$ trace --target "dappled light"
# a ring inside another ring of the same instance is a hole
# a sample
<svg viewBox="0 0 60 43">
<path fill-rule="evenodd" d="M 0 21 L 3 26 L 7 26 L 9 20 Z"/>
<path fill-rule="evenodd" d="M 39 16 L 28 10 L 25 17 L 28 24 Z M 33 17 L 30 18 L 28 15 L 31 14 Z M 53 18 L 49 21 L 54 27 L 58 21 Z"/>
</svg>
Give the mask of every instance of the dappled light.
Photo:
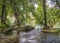
<svg viewBox="0 0 60 43">
<path fill-rule="evenodd" d="M 0 0 L 0 43 L 60 43 L 60 0 Z"/>
</svg>

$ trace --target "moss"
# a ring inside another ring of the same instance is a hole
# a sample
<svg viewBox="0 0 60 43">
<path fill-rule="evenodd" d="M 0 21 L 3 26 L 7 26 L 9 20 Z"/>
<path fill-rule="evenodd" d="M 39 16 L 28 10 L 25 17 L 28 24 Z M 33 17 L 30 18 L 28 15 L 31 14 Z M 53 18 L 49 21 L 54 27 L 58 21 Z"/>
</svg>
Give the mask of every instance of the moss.
<svg viewBox="0 0 60 43">
<path fill-rule="evenodd" d="M 28 32 L 34 29 L 34 27 L 29 25 L 27 26 L 21 26 L 23 27 L 20 26 L 15 29 L 20 32 L 20 31 L 27 32 Z"/>
<path fill-rule="evenodd" d="M 58 34 L 60 31 L 60 29 L 58 28 L 56 28 L 54 29 L 56 34 Z"/>
<path fill-rule="evenodd" d="M 54 29 L 42 30 L 44 33 L 50 33 L 59 34 L 60 30 L 59 28 L 54 28 Z"/>
<path fill-rule="evenodd" d="M 28 32 L 34 29 L 34 27 L 32 26 L 27 25 L 29 26 L 24 26 L 23 29 L 23 31 Z"/>
<path fill-rule="evenodd" d="M 18 43 L 18 38 L 19 38 L 17 34 L 15 36 L 14 34 L 10 36 L 9 36 L 2 34 L 1 33 L 0 39 L 0 43 Z"/>
</svg>

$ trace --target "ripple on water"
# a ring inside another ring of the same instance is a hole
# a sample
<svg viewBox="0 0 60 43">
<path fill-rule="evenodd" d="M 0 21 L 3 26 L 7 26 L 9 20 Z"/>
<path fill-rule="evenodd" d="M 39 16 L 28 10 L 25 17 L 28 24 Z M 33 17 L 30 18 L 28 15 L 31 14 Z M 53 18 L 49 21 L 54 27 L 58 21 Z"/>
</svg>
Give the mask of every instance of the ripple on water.
<svg viewBox="0 0 60 43">
<path fill-rule="evenodd" d="M 19 38 L 20 42 L 21 43 L 37 43 L 37 39 L 36 39 L 38 35 L 40 35 L 41 30 L 39 29 L 35 29 L 31 31 L 26 33 L 27 32 L 20 32 L 20 40 Z"/>
</svg>

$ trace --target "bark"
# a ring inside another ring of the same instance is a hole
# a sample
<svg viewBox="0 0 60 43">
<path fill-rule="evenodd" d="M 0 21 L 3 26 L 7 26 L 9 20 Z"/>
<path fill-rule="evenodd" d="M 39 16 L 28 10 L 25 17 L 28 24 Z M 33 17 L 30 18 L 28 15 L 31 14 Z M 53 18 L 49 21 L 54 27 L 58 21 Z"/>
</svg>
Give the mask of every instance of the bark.
<svg viewBox="0 0 60 43">
<path fill-rule="evenodd" d="M 2 9 L 1 21 L 1 22 L 5 22 L 5 8 L 6 10 L 5 5 L 5 0 L 3 0 Z"/>
<path fill-rule="evenodd" d="M 56 0 L 56 3 L 59 7 L 60 9 L 60 3 L 59 5 L 58 0 Z"/>
<path fill-rule="evenodd" d="M 46 0 L 43 0 L 43 5 L 44 17 L 45 24 L 44 27 L 47 27 L 47 19 L 46 15 L 47 17 L 46 12 Z"/>
<path fill-rule="evenodd" d="M 3 2 L 2 6 L 2 10 L 1 19 L 1 24 L 5 24 L 8 28 L 9 26 L 5 23 L 6 21 L 6 9 L 5 0 L 1 1 Z"/>
</svg>

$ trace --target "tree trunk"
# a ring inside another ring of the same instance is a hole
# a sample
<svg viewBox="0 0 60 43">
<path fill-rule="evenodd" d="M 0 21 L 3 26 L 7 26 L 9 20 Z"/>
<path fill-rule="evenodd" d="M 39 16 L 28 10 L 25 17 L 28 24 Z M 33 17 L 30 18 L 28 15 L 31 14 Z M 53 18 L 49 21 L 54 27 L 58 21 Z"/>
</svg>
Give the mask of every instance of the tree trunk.
<svg viewBox="0 0 60 43">
<path fill-rule="evenodd" d="M 60 9 L 60 3 L 59 5 L 58 0 L 56 0 L 56 3 Z"/>
<path fill-rule="evenodd" d="M 3 5 L 2 3 L 2 9 L 1 20 L 1 24 L 5 24 L 8 28 L 9 26 L 5 23 L 6 21 L 6 9 L 5 0 L 2 1 Z"/>
<path fill-rule="evenodd" d="M 44 16 L 44 20 L 45 22 L 44 27 L 47 28 L 47 19 L 46 15 L 47 17 L 46 12 L 46 0 L 43 0 L 43 6 Z"/>
</svg>

